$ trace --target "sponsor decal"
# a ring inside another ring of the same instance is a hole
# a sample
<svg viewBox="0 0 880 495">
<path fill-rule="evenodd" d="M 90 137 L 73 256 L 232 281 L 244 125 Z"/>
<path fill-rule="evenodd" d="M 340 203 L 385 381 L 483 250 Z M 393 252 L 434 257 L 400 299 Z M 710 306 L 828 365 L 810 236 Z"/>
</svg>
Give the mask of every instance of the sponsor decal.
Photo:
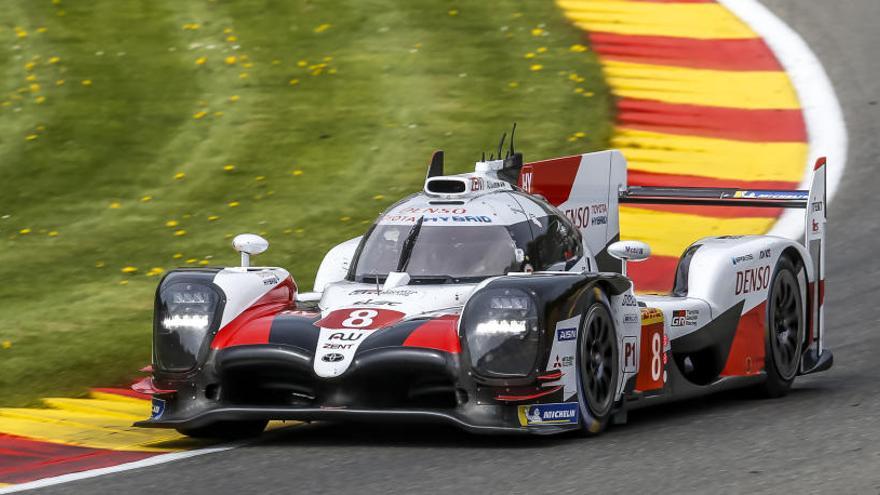
<svg viewBox="0 0 880 495">
<path fill-rule="evenodd" d="M 817 212 L 819 212 L 823 210 L 824 206 L 823 201 L 817 201 L 812 203 L 811 202 L 811 207 L 812 211 Z"/>
<path fill-rule="evenodd" d="M 330 353 L 322 356 L 322 361 L 327 362 L 339 362 L 343 360 L 344 360 L 345 356 L 343 354 L 337 353 Z"/>
<path fill-rule="evenodd" d="M 623 320 L 624 324 L 632 324 L 639 323 L 640 319 L 640 318 L 639 314 L 625 314 Z"/>
<path fill-rule="evenodd" d="M 662 310 L 655 308 L 641 308 L 641 316 L 642 326 L 644 326 L 656 323 L 660 323 L 664 321 L 664 316 Z"/>
<path fill-rule="evenodd" d="M 624 367 L 623 371 L 626 373 L 633 373 L 637 371 L 638 354 L 637 351 L 637 338 L 633 336 L 623 337 L 624 359 Z"/>
<path fill-rule="evenodd" d="M 634 307 L 638 306 L 638 303 L 636 299 L 633 295 L 629 294 L 625 294 L 622 296 L 622 300 L 621 305 L 624 306 L 630 307 Z"/>
<path fill-rule="evenodd" d="M 564 213 L 578 229 L 582 229 L 592 225 L 607 225 L 607 204 L 603 203 L 598 204 L 580 206 L 564 210 Z"/>
<path fill-rule="evenodd" d="M 483 215 L 481 216 L 423 216 L 425 222 L 442 223 L 491 223 L 493 218 Z M 404 215 L 389 215 L 382 218 L 384 222 L 417 222 L 420 217 Z"/>
<path fill-rule="evenodd" d="M 530 193 L 532 192 L 531 187 L 532 181 L 532 177 L 533 173 L 530 171 L 523 171 L 521 174 L 521 180 L 522 188 L 525 192 Z"/>
<path fill-rule="evenodd" d="M 643 247 L 631 246 L 632 245 L 627 245 L 625 246 L 624 246 L 626 255 L 627 254 L 640 255 L 644 255 L 645 251 Z"/>
<path fill-rule="evenodd" d="M 578 424 L 579 412 L 579 408 L 578 403 L 574 402 L 568 403 L 554 403 L 542 404 L 522 405 L 518 406 L 518 415 L 521 426 L 563 425 Z"/>
<path fill-rule="evenodd" d="M 808 194 L 806 192 L 788 191 L 757 191 L 743 190 L 741 191 L 736 191 L 734 195 L 735 198 L 755 199 L 780 199 L 778 200 L 787 199 L 807 199 Z"/>
<path fill-rule="evenodd" d="M 470 177 L 471 187 L 471 191 L 479 191 L 483 189 L 484 189 L 484 182 L 482 178 L 478 177 Z"/>
<path fill-rule="evenodd" d="M 381 295 L 408 296 L 418 294 L 418 290 L 406 289 L 390 289 L 392 290 L 381 291 Z M 376 293 L 376 289 L 359 289 L 351 291 L 347 295 L 366 295 L 370 294 L 375 295 Z"/>
<path fill-rule="evenodd" d="M 772 250 L 771 249 L 767 249 L 765 250 L 761 250 L 759 253 L 759 259 L 764 259 L 771 258 L 772 254 Z"/>
<path fill-rule="evenodd" d="M 811 219 L 812 225 L 812 232 L 814 233 L 818 233 L 819 231 L 819 224 L 815 219 Z"/>
<path fill-rule="evenodd" d="M 349 344 L 344 344 L 324 343 L 321 349 L 328 350 L 342 350 L 353 349 L 357 345 L 353 343 Z"/>
<path fill-rule="evenodd" d="M 401 302 L 386 300 L 373 299 L 369 299 L 358 301 L 351 303 L 354 305 L 383 306 L 394 306 L 402 304 Z"/>
<path fill-rule="evenodd" d="M 699 310 L 673 310 L 672 315 L 671 326 L 675 327 L 690 326 L 696 326 L 699 318 Z"/>
<path fill-rule="evenodd" d="M 264 285 L 274 285 L 280 282 L 280 280 L 276 274 L 264 272 L 260 272 L 260 276 L 264 279 L 262 281 Z"/>
<path fill-rule="evenodd" d="M 561 328 L 557 330 L 557 340 L 561 342 L 566 341 L 575 340 L 577 337 L 577 328 Z"/>
<path fill-rule="evenodd" d="M 754 260 L 754 256 L 751 254 L 747 254 L 745 255 L 744 255 L 733 257 L 731 259 L 734 266 L 745 262 Z"/>
<path fill-rule="evenodd" d="M 771 269 L 769 265 L 761 267 L 741 270 L 736 273 L 735 292 L 736 295 L 744 294 L 766 290 L 769 286 L 771 275 Z"/>
<path fill-rule="evenodd" d="M 410 215 L 436 214 L 447 215 L 451 214 L 454 215 L 463 215 L 467 213 L 467 209 L 463 207 L 448 208 L 444 207 L 408 207 L 397 212 L 397 214 Z"/>
<path fill-rule="evenodd" d="M 151 406 L 151 419 L 159 419 L 164 414 L 166 406 L 166 402 L 164 400 L 153 398 Z"/>
<path fill-rule="evenodd" d="M 359 340 L 364 337 L 365 333 L 361 332 L 336 332 L 331 334 L 328 338 L 328 340 L 334 340 L 355 341 Z"/>
<path fill-rule="evenodd" d="M 560 368 L 573 366 L 574 362 L 574 356 L 562 356 L 556 355 L 555 358 L 554 363 L 552 367 L 554 369 L 560 369 Z"/>
</svg>

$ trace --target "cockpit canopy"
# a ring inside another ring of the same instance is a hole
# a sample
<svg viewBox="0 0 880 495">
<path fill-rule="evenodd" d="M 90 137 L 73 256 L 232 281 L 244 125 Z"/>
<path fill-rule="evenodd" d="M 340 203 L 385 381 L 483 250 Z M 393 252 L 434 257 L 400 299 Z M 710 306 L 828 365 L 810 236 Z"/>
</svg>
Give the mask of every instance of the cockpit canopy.
<svg viewBox="0 0 880 495">
<path fill-rule="evenodd" d="M 439 201 L 426 194 L 417 194 L 393 206 L 383 213 L 363 238 L 349 273 L 349 280 L 368 283 L 382 283 L 390 272 L 406 271 L 414 284 L 468 283 L 513 272 L 569 269 L 583 257 L 581 234 L 559 210 L 517 191 L 498 191 L 476 197 L 455 201 Z"/>
</svg>

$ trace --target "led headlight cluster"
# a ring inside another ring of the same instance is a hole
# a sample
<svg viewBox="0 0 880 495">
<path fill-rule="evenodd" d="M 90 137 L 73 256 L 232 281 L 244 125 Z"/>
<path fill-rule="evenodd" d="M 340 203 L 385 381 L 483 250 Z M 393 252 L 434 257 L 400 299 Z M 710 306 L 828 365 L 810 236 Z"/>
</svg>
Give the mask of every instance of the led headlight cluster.
<svg viewBox="0 0 880 495">
<path fill-rule="evenodd" d="M 540 337 L 537 308 L 531 296 L 523 290 L 511 288 L 489 288 L 476 293 L 468 303 L 463 316 L 463 321 L 472 367 L 481 375 L 489 377 L 523 377 L 528 375 L 534 367 Z"/>
<path fill-rule="evenodd" d="M 202 347 L 216 317 L 218 304 L 220 299 L 215 289 L 206 285 L 178 282 L 161 288 L 158 296 L 155 320 L 154 349 L 158 368 L 167 371 L 186 371 L 195 367 Z"/>
</svg>

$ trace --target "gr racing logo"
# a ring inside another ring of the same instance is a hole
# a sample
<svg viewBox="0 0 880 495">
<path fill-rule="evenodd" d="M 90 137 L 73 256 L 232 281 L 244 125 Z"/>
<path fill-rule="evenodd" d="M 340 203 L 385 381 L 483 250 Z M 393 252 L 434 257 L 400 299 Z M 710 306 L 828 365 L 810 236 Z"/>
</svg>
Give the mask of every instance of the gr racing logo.
<svg viewBox="0 0 880 495">
<path fill-rule="evenodd" d="M 540 404 L 524 405 L 518 406 L 518 414 L 521 426 L 560 425 L 578 424 L 578 420 L 579 408 L 577 403 L 560 403 Z"/>
</svg>

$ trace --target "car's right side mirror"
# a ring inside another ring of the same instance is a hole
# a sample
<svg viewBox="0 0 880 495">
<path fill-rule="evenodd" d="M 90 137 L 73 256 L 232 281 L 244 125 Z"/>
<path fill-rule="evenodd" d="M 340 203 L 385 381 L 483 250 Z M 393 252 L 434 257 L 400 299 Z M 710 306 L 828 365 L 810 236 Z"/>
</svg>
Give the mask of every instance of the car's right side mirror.
<svg viewBox="0 0 880 495">
<path fill-rule="evenodd" d="M 622 274 L 626 276 L 626 265 L 628 261 L 638 262 L 645 260 L 650 257 L 651 251 L 650 246 L 646 243 L 639 241 L 634 241 L 620 241 L 610 244 L 607 248 L 608 254 L 617 259 L 622 260 Z"/>
</svg>

